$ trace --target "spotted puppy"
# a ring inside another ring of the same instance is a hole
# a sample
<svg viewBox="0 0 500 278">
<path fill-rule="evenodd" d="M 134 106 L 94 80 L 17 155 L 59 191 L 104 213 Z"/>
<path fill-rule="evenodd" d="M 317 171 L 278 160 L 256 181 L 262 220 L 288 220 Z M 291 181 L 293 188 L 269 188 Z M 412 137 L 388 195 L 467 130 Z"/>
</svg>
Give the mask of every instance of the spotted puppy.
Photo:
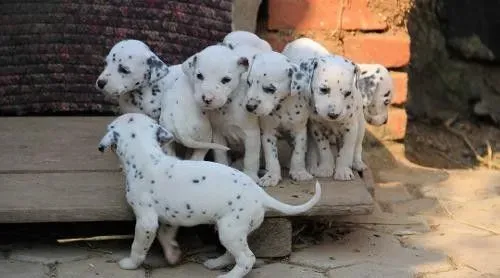
<svg viewBox="0 0 500 278">
<path fill-rule="evenodd" d="M 150 118 L 141 114 L 131 113 L 120 116 L 109 125 L 106 133 L 99 144 L 99 150 L 103 151 L 108 147 L 116 144 L 116 153 L 124 167 L 126 175 L 126 198 L 136 217 L 136 228 L 130 256 L 118 262 L 122 269 L 135 269 L 141 265 L 156 235 L 163 248 L 167 261 L 173 263 L 179 260 L 180 254 L 175 238 L 179 226 L 193 226 L 201 224 L 216 224 L 221 244 L 226 247 L 226 253 L 218 258 L 207 260 L 204 264 L 207 268 L 214 269 L 222 268 L 232 263 L 236 263 L 230 272 L 219 277 L 240 278 L 250 272 L 255 262 L 255 257 L 247 243 L 247 235 L 259 227 L 263 221 L 265 212 L 270 209 L 289 215 L 303 213 L 310 209 L 320 200 L 321 188 L 317 181 L 315 195 L 306 204 L 295 206 L 282 203 L 270 196 L 248 176 L 230 167 L 217 163 L 202 161 L 181 160 L 163 153 L 158 142 L 167 143 L 173 139 L 172 135 Z M 207 198 L 207 196 L 216 196 L 216 198 Z"/>
<path fill-rule="evenodd" d="M 393 94 L 393 81 L 388 71 L 384 66 L 377 64 L 358 64 L 361 72 L 358 84 L 363 98 L 363 105 L 364 115 L 367 122 L 372 125 L 378 126 L 386 124 L 388 119 L 388 107 L 392 100 Z M 290 58 L 293 62 L 298 63 L 310 58 L 330 55 L 330 52 L 323 46 L 314 40 L 307 38 L 299 38 L 287 44 L 283 50 L 283 54 Z"/>
<path fill-rule="evenodd" d="M 182 72 L 180 65 L 173 66 L 169 67 L 155 54 L 150 49 L 145 43 L 137 40 L 123 40 L 114 45 L 105 59 L 106 66 L 96 81 L 96 87 L 106 94 L 112 97 L 118 97 L 119 106 L 122 113 L 134 112 L 143 113 L 157 120 L 158 120 L 161 111 L 160 102 L 162 93 L 172 85 L 174 81 Z"/>
<path fill-rule="evenodd" d="M 259 53 L 253 57 L 253 62 L 248 74 L 248 86 L 246 110 L 260 116 L 261 134 L 267 172 L 260 180 L 260 186 L 276 186 L 281 179 L 281 167 L 278 159 L 277 136 L 285 135 L 292 140 L 293 151 L 291 158 L 289 175 L 293 180 L 300 181 L 310 180 L 313 176 L 305 169 L 305 156 L 307 145 L 307 123 L 309 116 L 309 108 L 308 103 L 310 95 L 307 89 L 307 75 L 299 69 L 298 65 L 292 63 L 282 54 L 275 52 Z"/>
<path fill-rule="evenodd" d="M 260 129 L 257 115 L 248 112 L 245 108 L 245 94 L 248 86 L 241 76 L 249 69 L 249 59 L 257 49 L 246 46 L 239 46 L 233 50 L 223 45 L 213 45 L 190 57 L 182 64 L 185 75 L 189 76 L 194 87 L 193 95 L 197 106 L 207 113 L 214 132 L 214 142 L 223 145 L 227 145 L 233 150 L 244 151 L 243 166 L 243 171 L 257 182 L 260 157 Z M 226 165 L 230 165 L 226 151 L 214 150 L 215 161 Z M 251 55 L 240 55 L 238 51 L 241 51 Z"/>
<path fill-rule="evenodd" d="M 307 71 L 310 77 L 311 107 L 313 111 L 310 122 L 309 130 L 314 140 L 315 147 L 310 150 L 310 155 L 315 155 L 320 158 L 317 167 L 311 167 L 311 173 L 316 176 L 325 177 L 331 176 L 335 167 L 334 179 L 339 180 L 350 180 L 354 178 L 353 170 L 362 171 L 367 168 L 362 159 L 362 143 L 365 131 L 365 121 L 362 106 L 362 97 L 356 85 L 360 74 L 358 66 L 341 56 L 330 55 L 317 58 L 312 58 L 305 62 L 301 63 L 301 68 Z M 335 144 L 340 148 L 335 162 L 331 150 L 331 144 Z"/>
<path fill-rule="evenodd" d="M 244 31 L 233 31 L 226 35 L 223 40 L 223 44 L 227 45 L 229 48 L 234 49 L 242 45 L 250 46 L 255 48 L 263 52 L 267 52 L 272 51 L 272 48 L 268 42 L 262 39 L 255 34 L 250 32 Z"/>
</svg>

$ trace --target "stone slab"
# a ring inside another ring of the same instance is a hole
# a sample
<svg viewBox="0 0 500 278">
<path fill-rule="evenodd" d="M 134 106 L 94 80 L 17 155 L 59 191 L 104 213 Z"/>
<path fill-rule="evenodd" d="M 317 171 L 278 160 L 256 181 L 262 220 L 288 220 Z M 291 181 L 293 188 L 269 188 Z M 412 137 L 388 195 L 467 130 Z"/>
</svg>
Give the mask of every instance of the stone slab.
<svg viewBox="0 0 500 278">
<path fill-rule="evenodd" d="M 41 264 L 31 263 L 18 262 L 13 260 L 0 260 L 0 277 L 5 278 L 45 278 L 48 270 L 46 267 Z"/>
<path fill-rule="evenodd" d="M 37 244 L 33 245 L 12 250 L 9 259 L 17 261 L 45 264 L 61 263 L 77 261 L 86 259 L 97 254 L 87 251 L 86 249 L 74 246 L 51 244 Z"/>
<path fill-rule="evenodd" d="M 256 257 L 283 257 L 289 255 L 292 251 L 292 225 L 289 219 L 283 218 L 269 218 L 264 221 L 262 225 L 249 236 L 248 241 L 250 249 L 252 250 Z"/>
<path fill-rule="evenodd" d="M 278 277 L 295 278 L 323 278 L 324 276 L 322 273 L 315 269 L 298 266 L 291 265 L 280 263 L 273 263 L 261 267 L 257 269 L 253 269 L 246 277 L 251 278 L 274 278 Z"/>
<path fill-rule="evenodd" d="M 145 270 L 141 268 L 134 270 L 124 270 L 119 267 L 117 263 L 102 257 L 98 257 L 81 261 L 61 264 L 62 265 L 58 265 L 57 274 L 57 278 L 93 278 L 97 277 L 114 278 L 145 278 Z"/>
<path fill-rule="evenodd" d="M 331 278 L 343 277 L 356 278 L 411 278 L 415 277 L 414 273 L 408 269 L 404 269 L 386 265 L 373 263 L 363 263 L 359 264 L 338 268 L 328 271 L 328 277 Z"/>
</svg>

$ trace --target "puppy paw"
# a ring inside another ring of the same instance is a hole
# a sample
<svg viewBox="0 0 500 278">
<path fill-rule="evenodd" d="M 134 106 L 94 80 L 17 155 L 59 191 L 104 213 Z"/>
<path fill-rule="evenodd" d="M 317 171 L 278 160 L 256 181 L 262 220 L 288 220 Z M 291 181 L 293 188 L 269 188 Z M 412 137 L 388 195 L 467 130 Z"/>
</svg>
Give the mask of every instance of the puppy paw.
<svg viewBox="0 0 500 278">
<path fill-rule="evenodd" d="M 180 262 L 182 252 L 181 251 L 179 247 L 173 245 L 168 248 L 164 250 L 164 255 L 167 262 L 171 265 L 175 265 Z"/>
<path fill-rule="evenodd" d="M 263 187 L 274 186 L 275 186 L 280 182 L 281 178 L 282 177 L 278 174 L 275 174 L 268 172 L 259 180 L 258 184 Z"/>
<path fill-rule="evenodd" d="M 119 264 L 120 268 L 127 270 L 133 270 L 138 268 L 140 264 L 139 262 L 133 260 L 129 257 L 128 257 L 119 261 Z"/>
<path fill-rule="evenodd" d="M 366 164 L 361 160 L 357 161 L 356 159 L 353 163 L 353 169 L 356 171 L 361 172 L 367 169 L 368 168 Z"/>
<path fill-rule="evenodd" d="M 228 264 L 226 262 L 222 262 L 217 258 L 215 259 L 210 259 L 206 260 L 203 264 L 207 269 L 213 270 L 217 270 L 225 268 Z"/>
<path fill-rule="evenodd" d="M 291 170 L 289 174 L 291 179 L 295 181 L 305 181 L 312 180 L 313 178 L 313 176 L 308 172 L 304 169 L 300 170 L 292 171 Z"/>
<path fill-rule="evenodd" d="M 340 167 L 336 169 L 335 168 L 335 172 L 334 179 L 337 180 L 343 180 L 341 181 L 351 180 L 355 177 L 354 176 L 352 169 L 349 167 Z"/>
<path fill-rule="evenodd" d="M 311 167 L 311 174 L 316 177 L 329 177 L 333 176 L 334 171 L 333 167 L 327 166 L 319 166 L 317 167 Z"/>
</svg>

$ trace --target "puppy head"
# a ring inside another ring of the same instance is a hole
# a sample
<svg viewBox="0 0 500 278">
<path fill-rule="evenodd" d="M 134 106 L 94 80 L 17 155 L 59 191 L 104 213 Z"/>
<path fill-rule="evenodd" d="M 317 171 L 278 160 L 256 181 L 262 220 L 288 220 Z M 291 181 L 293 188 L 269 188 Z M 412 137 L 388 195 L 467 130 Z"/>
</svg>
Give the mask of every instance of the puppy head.
<svg viewBox="0 0 500 278">
<path fill-rule="evenodd" d="M 310 78 L 309 83 L 312 96 L 314 113 L 325 120 L 330 121 L 341 121 L 349 115 L 348 111 L 353 104 L 354 100 L 354 93 L 357 93 L 357 87 L 356 86 L 359 75 L 359 67 L 353 63 L 339 56 L 328 55 L 316 58 L 312 58 L 305 62 L 301 63 L 301 69 L 306 70 Z"/>
<path fill-rule="evenodd" d="M 272 48 L 268 42 L 262 39 L 256 34 L 246 31 L 239 30 L 231 32 L 225 36 L 222 43 L 232 49 L 235 49 L 243 45 L 253 47 L 262 51 L 272 51 Z"/>
<path fill-rule="evenodd" d="M 305 72 L 301 71 L 298 66 L 292 63 L 282 54 L 275 52 L 266 52 L 255 55 L 252 60 L 252 65 L 248 73 L 247 81 L 249 88 L 246 95 L 246 110 L 257 115 L 268 115 L 287 97 L 297 95 L 307 88 L 307 78 Z"/>
<path fill-rule="evenodd" d="M 119 154 L 124 153 L 126 146 L 132 146 L 140 141 L 147 141 L 149 145 L 170 143 L 174 138 L 172 134 L 149 117 L 143 114 L 137 113 L 129 113 L 121 115 L 107 126 L 107 131 L 99 143 L 98 150 L 104 152 L 108 147 L 116 148 Z"/>
<path fill-rule="evenodd" d="M 164 63 L 151 51 L 147 45 L 140 41 L 136 40 L 123 40 L 114 45 L 105 59 L 105 68 L 96 81 L 96 88 L 101 91 L 115 97 L 127 92 L 141 88 L 145 86 L 150 85 L 165 76 L 168 72 L 168 66 Z"/>
<path fill-rule="evenodd" d="M 189 77 L 193 84 L 194 88 L 194 97 L 196 101 L 202 109 L 216 109 L 221 107 L 227 102 L 229 95 L 240 85 L 240 78 L 243 72 L 247 71 L 248 67 L 248 59 L 238 55 L 229 48 L 223 45 L 214 45 L 208 47 L 187 59 L 182 65 L 184 73 Z"/>
<path fill-rule="evenodd" d="M 393 94 L 393 86 L 392 79 L 386 68 L 381 65 L 373 64 L 360 64 L 361 74 L 358 82 L 358 86 L 363 98 L 363 110 L 366 121 L 372 125 L 378 126 L 386 124 L 388 119 L 388 105 L 392 102 Z"/>
</svg>

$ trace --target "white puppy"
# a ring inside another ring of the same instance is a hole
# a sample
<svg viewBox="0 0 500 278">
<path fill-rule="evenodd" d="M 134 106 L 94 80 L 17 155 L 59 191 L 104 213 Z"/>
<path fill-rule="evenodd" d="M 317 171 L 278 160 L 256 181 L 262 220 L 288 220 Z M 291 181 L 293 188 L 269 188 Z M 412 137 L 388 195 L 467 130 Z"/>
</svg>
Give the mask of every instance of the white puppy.
<svg viewBox="0 0 500 278">
<path fill-rule="evenodd" d="M 249 46 L 240 46 L 233 50 L 223 45 L 216 45 L 208 47 L 186 60 L 182 65 L 184 71 L 194 85 L 194 98 L 199 107 L 208 114 L 214 133 L 214 142 L 224 145 L 228 145 L 235 150 L 240 150 L 243 145 L 244 152 L 243 171 L 257 181 L 258 177 L 260 150 L 260 128 L 257 116 L 245 110 L 245 94 L 248 86 L 240 77 L 248 70 L 249 62 L 247 56 L 239 55 L 237 50 L 253 55 L 252 51 L 259 51 Z M 229 165 L 227 153 L 215 150 L 215 161 L 224 164 Z"/>
<path fill-rule="evenodd" d="M 103 92 L 112 97 L 118 97 L 120 109 L 122 113 L 134 112 L 143 113 L 157 120 L 159 118 L 161 110 L 160 105 L 161 96 L 165 90 L 169 88 L 177 77 L 182 73 L 180 65 L 169 67 L 141 41 L 135 40 L 123 40 L 114 45 L 105 59 L 106 66 L 96 82 L 96 87 Z"/>
<path fill-rule="evenodd" d="M 393 82 L 388 70 L 384 66 L 377 64 L 358 64 L 361 71 L 359 82 L 359 89 L 363 98 L 363 108 L 366 121 L 370 124 L 378 126 L 386 123 L 388 118 L 388 105 L 391 103 L 393 94 Z M 314 40 L 307 38 L 300 38 L 287 44 L 282 53 L 288 57 L 292 62 L 299 63 L 310 58 L 330 55 L 330 52 L 323 46 Z"/>
<path fill-rule="evenodd" d="M 278 159 L 277 136 L 286 134 L 292 141 L 293 150 L 291 158 L 289 175 L 293 180 L 302 181 L 312 179 L 312 175 L 307 172 L 305 166 L 305 155 L 307 147 L 307 123 L 309 116 L 309 103 L 310 95 L 307 89 L 307 78 L 306 73 L 302 72 L 297 65 L 292 63 L 282 54 L 274 52 L 256 54 L 252 60 L 252 65 L 248 73 L 248 88 L 246 110 L 259 115 L 262 133 L 262 140 L 267 172 L 260 180 L 260 186 L 276 186 L 281 179 L 281 167 Z"/>
<path fill-rule="evenodd" d="M 255 48 L 263 52 L 272 51 L 272 48 L 268 42 L 260 38 L 255 34 L 250 32 L 244 31 L 233 31 L 225 36 L 223 40 L 223 44 L 227 45 L 229 48 L 233 49 L 237 48 L 242 45 L 250 46 Z"/>
<path fill-rule="evenodd" d="M 309 131 L 314 139 L 316 147 L 310 150 L 311 155 L 319 155 L 319 162 L 317 168 L 313 165 L 310 170 L 313 175 L 324 177 L 331 176 L 335 165 L 335 173 L 334 178 L 338 180 L 350 180 L 354 178 L 353 169 L 361 171 L 367 168 L 362 159 L 362 143 L 365 131 L 365 121 L 362 106 L 362 97 L 356 86 L 359 78 L 359 68 L 352 62 L 342 57 L 329 55 L 317 58 L 312 58 L 305 62 L 301 63 L 301 69 L 308 71 L 310 79 L 310 87 L 312 98 L 313 113 L 311 118 Z M 340 147 L 335 164 L 329 144 L 336 144 Z M 318 153 L 314 154 L 315 149 Z"/>
<path fill-rule="evenodd" d="M 223 268 L 232 263 L 236 263 L 230 272 L 219 277 L 241 278 L 250 272 L 255 262 L 255 257 L 247 244 L 247 235 L 259 227 L 263 221 L 266 210 L 276 210 L 288 215 L 299 214 L 311 209 L 321 198 L 321 187 L 317 181 L 315 194 L 307 203 L 297 206 L 285 204 L 271 197 L 249 177 L 243 173 L 222 164 L 205 161 L 197 161 L 181 160 L 164 154 L 158 142 L 166 143 L 172 140 L 172 135 L 145 115 L 132 113 L 118 117 L 109 126 L 99 145 L 99 150 L 103 151 L 108 147 L 115 145 L 117 154 L 123 166 L 126 177 L 126 197 L 136 216 L 136 228 L 130 256 L 118 262 L 122 269 L 135 269 L 141 265 L 156 235 L 162 245 L 167 261 L 173 264 L 179 260 L 180 254 L 175 237 L 179 226 L 194 226 L 200 224 L 216 224 L 221 243 L 227 248 L 226 253 L 218 258 L 206 261 L 204 265 L 210 269 Z M 158 229 L 159 222 L 163 225 Z"/>
</svg>

